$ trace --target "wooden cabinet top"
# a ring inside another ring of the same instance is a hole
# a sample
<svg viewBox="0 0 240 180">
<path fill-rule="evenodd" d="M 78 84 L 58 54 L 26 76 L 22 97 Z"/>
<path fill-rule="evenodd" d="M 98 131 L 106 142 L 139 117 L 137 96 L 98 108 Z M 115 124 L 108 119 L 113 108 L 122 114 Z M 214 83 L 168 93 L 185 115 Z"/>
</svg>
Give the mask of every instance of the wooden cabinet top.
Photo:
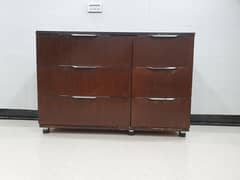
<svg viewBox="0 0 240 180">
<path fill-rule="evenodd" d="M 169 35 L 186 36 L 193 36 L 196 34 L 193 32 L 105 32 L 87 31 L 36 31 L 36 34 L 39 35 L 64 35 L 81 34 L 87 34 L 104 35 L 109 35 L 126 36 L 133 36 L 150 35 L 159 35 L 157 34 L 164 35 Z"/>
</svg>

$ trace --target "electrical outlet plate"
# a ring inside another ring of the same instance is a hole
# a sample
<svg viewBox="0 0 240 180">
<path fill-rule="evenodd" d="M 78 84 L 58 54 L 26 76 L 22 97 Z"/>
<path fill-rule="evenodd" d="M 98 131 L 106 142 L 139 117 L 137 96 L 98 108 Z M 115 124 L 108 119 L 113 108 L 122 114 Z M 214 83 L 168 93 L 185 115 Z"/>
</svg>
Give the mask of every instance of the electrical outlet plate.
<svg viewBox="0 0 240 180">
<path fill-rule="evenodd" d="M 88 13 L 102 13 L 102 6 L 101 2 L 89 2 L 88 5 Z"/>
</svg>

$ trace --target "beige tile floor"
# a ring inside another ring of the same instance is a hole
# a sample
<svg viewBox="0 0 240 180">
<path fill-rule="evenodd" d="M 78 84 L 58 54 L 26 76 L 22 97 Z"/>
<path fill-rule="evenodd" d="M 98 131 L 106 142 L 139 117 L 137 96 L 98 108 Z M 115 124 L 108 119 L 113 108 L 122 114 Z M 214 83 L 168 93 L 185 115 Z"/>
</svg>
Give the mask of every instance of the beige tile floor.
<svg viewBox="0 0 240 180">
<path fill-rule="evenodd" d="M 55 132 L 43 135 L 36 121 L 30 121 L 0 120 L 0 180 L 120 180 L 124 179 L 129 180 L 240 180 L 240 127 L 193 126 L 185 139 L 169 135 L 150 135 L 137 134 L 134 136 L 129 136 L 125 134 L 113 133 L 98 133 L 94 132 L 90 133 L 78 131 L 70 132 Z"/>
</svg>

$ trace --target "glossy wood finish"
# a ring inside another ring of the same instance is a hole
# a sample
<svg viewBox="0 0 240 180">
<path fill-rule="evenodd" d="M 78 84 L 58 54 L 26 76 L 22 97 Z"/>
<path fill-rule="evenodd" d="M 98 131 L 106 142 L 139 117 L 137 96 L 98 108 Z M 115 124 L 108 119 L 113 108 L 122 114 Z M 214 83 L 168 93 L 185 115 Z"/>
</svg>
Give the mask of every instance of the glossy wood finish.
<svg viewBox="0 0 240 180">
<path fill-rule="evenodd" d="M 140 37 L 135 39 L 134 42 L 134 58 L 133 62 L 134 66 L 153 66 L 157 67 L 178 66 L 192 66 L 193 52 L 193 36 L 181 36 L 181 35 L 175 38 L 154 38 L 146 36 Z"/>
<path fill-rule="evenodd" d="M 105 36 L 89 37 L 72 37 L 71 34 L 59 36 L 60 35 L 44 35 L 38 36 L 37 40 L 38 50 L 38 66 L 47 65 L 67 65 L 100 66 L 115 67 L 119 68 L 121 67 L 130 68 L 131 63 L 132 51 L 132 41 L 131 37 L 110 37 Z"/>
<path fill-rule="evenodd" d="M 72 43 L 71 64 L 88 65 L 93 65 L 108 66 L 120 68 L 121 67 L 126 67 L 130 68 L 131 64 L 132 49 L 132 39 L 129 37 L 108 37 L 102 36 L 104 37 L 98 36 L 100 37 L 85 38 L 87 37 L 77 37 L 73 38 Z"/>
<path fill-rule="evenodd" d="M 172 36 L 160 37 L 142 36 L 134 40 L 133 68 L 132 79 L 133 79 L 132 92 L 133 99 L 132 102 L 132 109 L 131 126 L 135 129 L 150 129 L 171 128 L 188 130 L 190 123 L 191 85 L 192 86 L 193 44 L 194 36 L 186 36 L 176 35 L 176 37 Z M 147 98 L 165 98 L 167 97 L 177 99 L 173 101 L 163 101 L 165 100 L 155 101 L 150 100 Z"/>
<path fill-rule="evenodd" d="M 118 98 L 98 97 L 95 99 L 75 99 L 69 96 L 41 96 L 39 102 L 40 124 L 44 126 L 45 125 L 53 125 L 72 126 L 95 127 L 104 128 L 104 127 L 120 129 L 126 129 L 129 127 L 130 119 L 130 102 L 130 98 Z"/>
<path fill-rule="evenodd" d="M 37 41 L 38 86 L 40 121 L 40 126 L 77 126 L 97 128 L 101 128 L 128 129 L 130 122 L 130 80 L 131 73 L 130 69 L 132 54 L 132 42 L 131 37 L 126 36 L 122 37 L 117 36 L 113 37 L 104 36 L 90 37 L 72 36 L 72 33 L 60 35 L 58 34 L 38 34 Z M 96 96 L 96 99 L 78 99 L 72 98 L 79 96 Z M 79 66 L 86 68 L 78 68 Z"/>
<path fill-rule="evenodd" d="M 163 38 L 158 36 L 158 33 L 116 33 L 84 32 L 37 32 L 37 64 L 38 86 L 39 122 L 41 127 L 78 127 L 90 129 L 116 129 L 121 130 L 125 129 L 148 130 L 170 129 L 181 130 L 188 130 L 190 113 L 193 49 L 194 34 L 188 33 L 159 33 L 167 36 Z M 167 98 L 165 97 L 177 98 L 171 101 L 156 100 L 156 98 Z M 157 68 L 168 68 L 166 67 L 174 68 L 169 70 L 160 70 Z M 91 36 L 82 37 L 84 33 Z M 157 34 L 157 38 L 150 37 Z M 154 101 L 149 99 L 153 97 Z"/>
<path fill-rule="evenodd" d="M 187 97 L 191 96 L 191 93 L 192 69 L 187 67 L 179 67 L 178 66 L 176 70 L 155 70 L 149 69 L 145 67 L 137 67 L 133 69 L 133 96 L 136 97 Z"/>
<path fill-rule="evenodd" d="M 38 89 L 39 89 L 39 94 L 44 95 L 63 95 L 61 94 L 69 95 L 92 96 L 111 96 L 130 97 L 130 71 L 127 69 L 107 68 L 85 69 L 76 69 L 69 67 L 43 67 L 45 68 L 38 67 L 38 81 L 40 85 Z"/>
<path fill-rule="evenodd" d="M 147 98 L 133 98 L 132 101 L 132 119 L 131 124 L 134 129 L 145 129 L 143 128 L 150 129 L 159 129 L 163 128 L 182 129 L 188 129 L 190 124 L 190 100 L 186 98 L 177 98 L 176 100 L 172 101 L 156 101 L 150 100 Z"/>
<path fill-rule="evenodd" d="M 71 51 L 72 47 L 71 42 L 71 36 L 60 36 L 52 35 L 54 36 L 44 35 L 38 35 L 37 38 L 37 65 L 38 67 L 43 66 L 55 65 L 64 64 L 69 64 L 71 63 L 70 59 L 71 55 Z"/>
</svg>

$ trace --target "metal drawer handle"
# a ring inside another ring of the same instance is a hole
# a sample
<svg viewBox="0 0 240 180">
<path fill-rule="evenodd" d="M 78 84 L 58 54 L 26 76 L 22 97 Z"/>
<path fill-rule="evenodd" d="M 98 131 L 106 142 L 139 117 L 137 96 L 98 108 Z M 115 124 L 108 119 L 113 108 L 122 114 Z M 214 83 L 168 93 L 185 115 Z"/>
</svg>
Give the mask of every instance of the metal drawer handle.
<svg viewBox="0 0 240 180">
<path fill-rule="evenodd" d="M 87 99 L 92 100 L 98 98 L 94 96 L 75 96 L 65 95 L 63 94 L 58 96 L 63 97 L 69 97 L 73 99 L 84 99 L 89 100 Z"/>
<path fill-rule="evenodd" d="M 86 99 L 92 100 L 98 98 L 94 96 L 71 96 L 71 98 L 76 99 L 85 99 L 88 100 Z"/>
<path fill-rule="evenodd" d="M 175 70 L 178 68 L 176 67 L 146 67 L 147 69 L 154 70 Z"/>
<path fill-rule="evenodd" d="M 150 36 L 153 38 L 176 38 L 180 35 L 166 34 L 154 34 Z"/>
<path fill-rule="evenodd" d="M 175 98 L 148 98 L 149 100 L 154 101 L 174 101 L 177 99 Z"/>
<path fill-rule="evenodd" d="M 71 65 L 59 65 L 59 67 L 70 67 L 76 69 L 95 69 L 100 67 L 102 66 L 85 66 Z"/>
<path fill-rule="evenodd" d="M 71 36 L 76 37 L 95 37 L 98 35 L 94 34 L 82 34 L 76 33 L 72 33 Z"/>
<path fill-rule="evenodd" d="M 77 69 L 95 69 L 101 67 L 99 66 L 81 66 L 73 65 L 70 67 Z"/>
</svg>

